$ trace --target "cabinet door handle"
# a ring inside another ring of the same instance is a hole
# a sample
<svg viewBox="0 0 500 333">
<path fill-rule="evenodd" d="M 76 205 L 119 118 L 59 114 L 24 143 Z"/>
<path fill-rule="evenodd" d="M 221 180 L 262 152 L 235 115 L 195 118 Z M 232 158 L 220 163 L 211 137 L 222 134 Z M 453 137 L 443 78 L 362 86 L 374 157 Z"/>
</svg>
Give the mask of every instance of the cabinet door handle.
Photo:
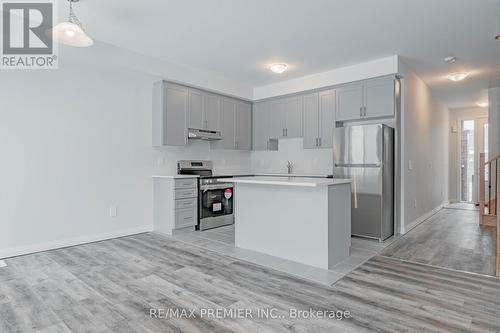
<svg viewBox="0 0 500 333">
<path fill-rule="evenodd" d="M 322 144 L 322 139 L 320 136 L 319 141 L 319 145 L 321 148 Z"/>
<path fill-rule="evenodd" d="M 285 136 L 288 136 L 288 130 L 286 127 L 285 132 Z"/>
<path fill-rule="evenodd" d="M 363 117 L 363 108 L 361 105 L 360 110 L 360 117 Z"/>
<path fill-rule="evenodd" d="M 316 138 L 316 144 L 315 144 L 317 148 L 318 144 L 318 138 Z"/>
<path fill-rule="evenodd" d="M 366 118 L 367 113 L 367 109 L 366 106 L 363 107 L 364 111 L 364 115 Z"/>
</svg>

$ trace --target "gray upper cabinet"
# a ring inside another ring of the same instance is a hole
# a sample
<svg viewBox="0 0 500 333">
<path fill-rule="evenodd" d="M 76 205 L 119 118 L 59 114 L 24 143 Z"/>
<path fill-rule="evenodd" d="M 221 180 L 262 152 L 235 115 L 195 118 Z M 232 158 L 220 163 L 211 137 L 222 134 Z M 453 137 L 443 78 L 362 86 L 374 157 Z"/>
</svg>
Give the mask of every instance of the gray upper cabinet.
<svg viewBox="0 0 500 333">
<path fill-rule="evenodd" d="M 389 77 L 377 79 L 366 80 L 364 84 L 364 117 L 367 118 L 383 117 L 394 116 L 395 110 L 395 82 L 394 77 Z"/>
<path fill-rule="evenodd" d="M 229 98 L 221 98 L 221 130 L 222 140 L 212 141 L 212 148 L 227 149 L 250 150 L 252 137 L 251 128 L 252 124 L 251 111 L 251 104 Z"/>
<path fill-rule="evenodd" d="M 328 90 L 326 91 L 321 91 L 319 94 L 319 139 L 318 146 L 321 148 L 333 148 L 333 129 L 335 126 L 335 110 L 336 90 Z"/>
<path fill-rule="evenodd" d="M 265 150 L 269 149 L 269 121 L 270 115 L 269 111 L 270 107 L 270 103 L 266 102 L 258 102 L 253 105 L 253 117 L 252 115 L 253 124 L 252 128 L 253 132 L 252 139 L 253 137 L 253 150 Z"/>
<path fill-rule="evenodd" d="M 215 131 L 220 131 L 220 97 L 214 94 L 190 88 L 189 89 L 189 128 L 210 130 Z"/>
<path fill-rule="evenodd" d="M 302 96 L 294 96 L 285 99 L 284 104 L 284 124 L 285 132 L 284 130 L 285 137 L 303 137 L 303 100 Z"/>
<path fill-rule="evenodd" d="M 392 117 L 395 113 L 395 81 L 393 76 L 385 77 L 367 80 L 350 84 L 337 88 L 336 109 L 336 120 L 341 121 L 358 120 L 363 119 L 383 117 Z"/>
<path fill-rule="evenodd" d="M 221 134 L 224 139 L 214 142 L 216 147 L 224 149 L 235 149 L 235 133 L 236 101 L 227 98 L 223 98 L 221 104 Z"/>
<path fill-rule="evenodd" d="M 354 83 L 337 88 L 336 93 L 337 93 L 336 104 L 336 120 L 339 121 L 352 120 L 361 118 L 363 114 L 363 83 Z"/>
<path fill-rule="evenodd" d="M 333 129 L 335 125 L 335 90 L 328 90 L 317 93 L 310 94 L 303 96 L 303 109 L 304 129 L 303 144 L 304 148 L 331 148 L 333 144 Z"/>
<path fill-rule="evenodd" d="M 206 93 L 204 100 L 204 119 L 203 117 L 204 124 L 204 128 L 208 130 L 215 131 L 220 131 L 220 111 L 221 97 L 214 94 Z"/>
<path fill-rule="evenodd" d="M 202 129 L 204 128 L 203 114 L 204 98 L 204 93 L 201 91 L 193 89 L 189 89 L 189 128 Z"/>
<path fill-rule="evenodd" d="M 235 149 L 242 150 L 251 150 L 251 127 L 252 123 L 251 118 L 251 105 L 248 103 L 237 102 L 235 110 L 236 111 L 235 124 L 235 138 L 236 136 L 235 145 Z"/>
<path fill-rule="evenodd" d="M 153 146 L 164 146 L 166 145 L 179 146 L 187 145 L 188 112 L 189 98 L 189 88 L 164 81 L 154 83 L 153 90 Z"/>
<path fill-rule="evenodd" d="M 262 102 L 269 104 L 269 127 L 268 131 L 270 139 L 271 138 L 302 137 L 303 133 L 302 113 L 303 111 L 302 96 L 294 96 L 292 97 L 276 99 L 269 102 Z"/>
<path fill-rule="evenodd" d="M 279 138 L 284 137 L 285 131 L 284 113 L 285 107 L 285 102 L 283 99 L 274 100 L 269 103 L 269 138 Z"/>
<path fill-rule="evenodd" d="M 304 129 L 303 138 L 303 144 L 304 148 L 318 148 L 319 128 L 319 93 L 311 93 L 303 96 L 303 131 Z"/>
</svg>

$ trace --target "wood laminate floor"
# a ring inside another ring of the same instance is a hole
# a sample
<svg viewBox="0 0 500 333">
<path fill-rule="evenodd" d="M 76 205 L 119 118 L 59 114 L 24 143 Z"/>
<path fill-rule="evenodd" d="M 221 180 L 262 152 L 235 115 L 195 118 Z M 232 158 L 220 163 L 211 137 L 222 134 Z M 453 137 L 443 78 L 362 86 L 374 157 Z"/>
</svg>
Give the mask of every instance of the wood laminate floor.
<svg viewBox="0 0 500 333">
<path fill-rule="evenodd" d="M 496 256 L 496 231 L 494 227 L 478 225 L 478 210 L 450 209 L 442 209 L 433 216 L 397 240 L 382 251 L 380 255 L 447 268 L 495 276 Z"/>
<path fill-rule="evenodd" d="M 142 332 L 354 332 L 500 332 L 500 282 L 494 278 L 453 271 L 377 256 L 371 259 L 329 287 L 248 262 L 151 233 L 138 235 L 8 259 L 6 267 L 0 269 L 0 332 Z M 293 318 L 289 309 L 329 311 L 350 311 L 350 318 L 342 320 Z M 207 309 L 252 309 L 253 319 L 214 319 L 201 316 L 202 310 Z M 195 309 L 196 318 L 151 319 L 150 308 L 157 309 Z M 272 308 L 278 319 L 256 318 L 258 308 Z"/>
</svg>

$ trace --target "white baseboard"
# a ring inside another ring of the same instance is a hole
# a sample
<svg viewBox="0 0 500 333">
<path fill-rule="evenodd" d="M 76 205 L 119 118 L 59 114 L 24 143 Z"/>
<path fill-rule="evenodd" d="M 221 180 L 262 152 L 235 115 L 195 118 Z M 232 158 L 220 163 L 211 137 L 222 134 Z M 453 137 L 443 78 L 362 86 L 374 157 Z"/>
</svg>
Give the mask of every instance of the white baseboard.
<svg viewBox="0 0 500 333">
<path fill-rule="evenodd" d="M 450 203 L 448 202 L 444 202 L 432 210 L 416 219 L 406 226 L 404 224 L 402 227 L 402 234 L 405 234 L 435 214 L 439 211 L 444 207 Z"/>
<path fill-rule="evenodd" d="M 48 242 L 25 246 L 2 249 L 0 249 L 0 259 L 3 259 L 18 256 L 39 252 L 51 250 L 78 245 L 100 241 L 147 232 L 153 231 L 153 225 L 147 225 L 134 228 L 122 230 L 119 230 L 107 233 L 90 235 L 86 236 L 70 238 Z"/>
</svg>

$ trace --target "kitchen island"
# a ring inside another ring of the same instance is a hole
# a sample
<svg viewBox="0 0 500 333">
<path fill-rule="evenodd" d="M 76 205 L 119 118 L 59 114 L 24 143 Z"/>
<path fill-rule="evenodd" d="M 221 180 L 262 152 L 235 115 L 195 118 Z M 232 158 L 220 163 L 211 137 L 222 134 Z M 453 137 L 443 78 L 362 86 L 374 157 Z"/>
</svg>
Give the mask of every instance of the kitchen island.
<svg viewBox="0 0 500 333">
<path fill-rule="evenodd" d="M 345 179 L 278 177 L 255 176 L 253 177 L 241 177 L 223 180 L 235 184 L 235 246 L 302 263 L 325 269 L 329 269 L 349 256 L 351 229 L 351 180 Z"/>
</svg>

